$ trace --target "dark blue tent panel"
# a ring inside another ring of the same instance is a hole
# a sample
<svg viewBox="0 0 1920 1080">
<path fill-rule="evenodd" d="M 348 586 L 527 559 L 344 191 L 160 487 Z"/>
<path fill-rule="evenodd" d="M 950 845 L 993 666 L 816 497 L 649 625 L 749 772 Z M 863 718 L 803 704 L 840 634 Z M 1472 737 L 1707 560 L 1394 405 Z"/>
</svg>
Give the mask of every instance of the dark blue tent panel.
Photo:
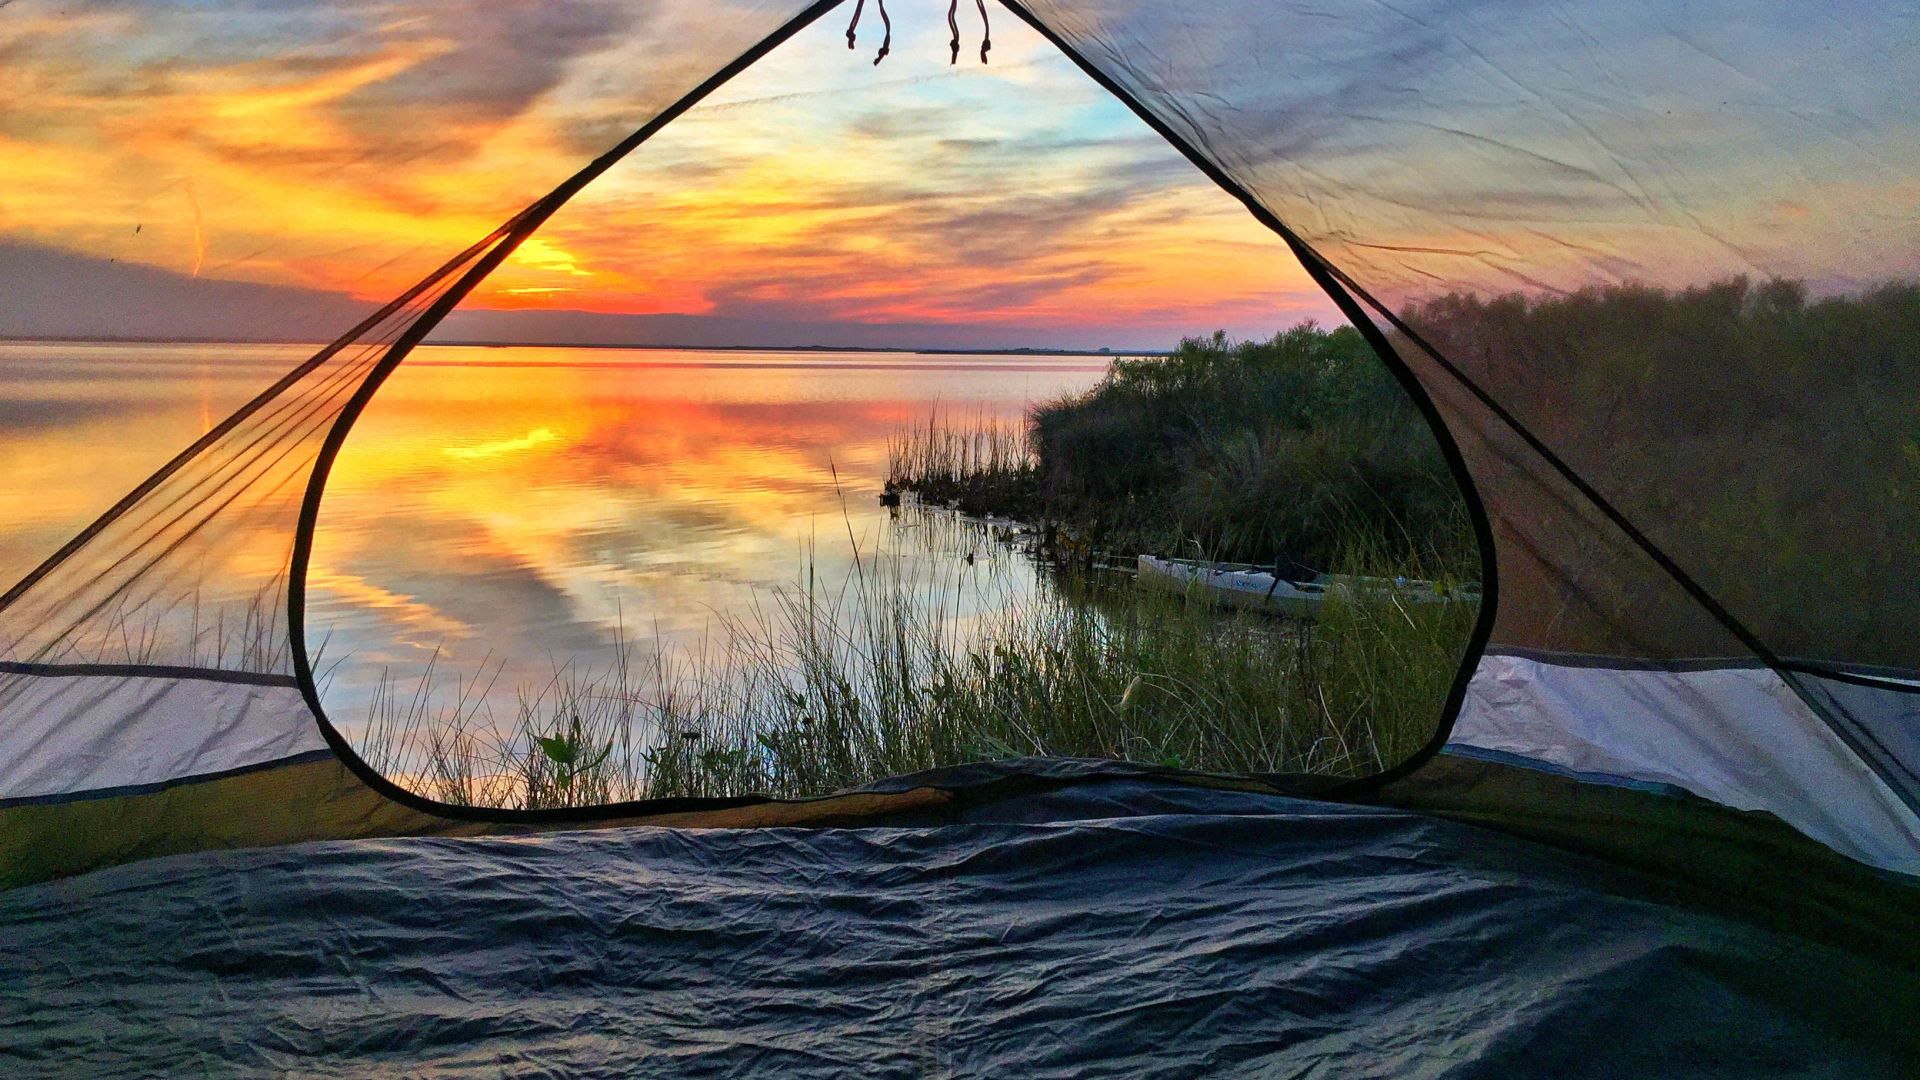
<svg viewBox="0 0 1920 1080">
<path fill-rule="evenodd" d="M 506 839 L 357 841 L 169 857 L 0 895 L 0 1069 L 10 1074 L 308 1074 L 804 1076 L 1561 1076 L 1908 1076 L 1920 1055 L 1920 976 L 1889 962 L 1659 899 L 1658 881 L 1542 845 L 1409 812 L 1218 791 L 1121 776 L 984 802 L 944 823 L 868 829 L 606 830 Z"/>
</svg>

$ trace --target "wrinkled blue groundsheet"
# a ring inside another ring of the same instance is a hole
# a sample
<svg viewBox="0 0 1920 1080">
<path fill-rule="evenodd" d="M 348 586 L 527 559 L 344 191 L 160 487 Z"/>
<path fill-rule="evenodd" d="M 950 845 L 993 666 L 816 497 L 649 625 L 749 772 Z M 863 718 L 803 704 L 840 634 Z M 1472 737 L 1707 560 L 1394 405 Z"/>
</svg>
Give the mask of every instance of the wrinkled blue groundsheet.
<svg viewBox="0 0 1920 1080">
<path fill-rule="evenodd" d="M 1855 955 L 1637 898 L 1600 864 L 1486 831 L 1404 813 L 1117 780 L 999 802 L 954 823 L 922 828 L 684 832 L 643 829 L 566 833 L 533 839 L 332 843 L 153 860 L 0 896 L 0 1075 L 555 1074 L 809 1077 L 1040 1076 L 1915 1076 L 1911 977 Z"/>
</svg>

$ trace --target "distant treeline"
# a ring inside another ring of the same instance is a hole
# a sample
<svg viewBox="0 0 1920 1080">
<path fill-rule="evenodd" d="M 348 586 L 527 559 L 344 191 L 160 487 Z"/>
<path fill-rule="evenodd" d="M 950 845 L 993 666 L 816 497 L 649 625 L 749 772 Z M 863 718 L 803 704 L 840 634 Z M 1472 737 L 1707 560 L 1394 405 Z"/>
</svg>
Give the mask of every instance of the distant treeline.
<svg viewBox="0 0 1920 1080">
<path fill-rule="evenodd" d="M 1913 667 L 1920 634 L 1920 286 L 1894 283 L 1844 296 L 1815 297 L 1801 282 L 1735 278 L 1678 290 L 1629 283 L 1541 297 L 1450 294 L 1408 306 L 1400 316 L 1421 338 L 1483 387 L 1753 631 L 1782 653 Z M 970 507 L 1065 522 L 1107 549 L 1329 567 L 1358 545 L 1469 575 L 1479 566 L 1461 496 L 1420 413 L 1356 330 L 1306 324 L 1259 342 L 1231 342 L 1223 335 L 1185 340 L 1169 357 L 1119 360 L 1099 386 L 1032 411 L 1021 469 L 998 487 L 950 483 L 936 498 L 976 497 Z M 1566 602 L 1536 614 L 1571 648 L 1604 651 L 1623 643 L 1580 638 L 1580 627 L 1633 627 L 1635 646 L 1686 655 L 1724 655 L 1742 648 L 1719 623 L 1677 600 L 1672 579 L 1443 375 L 1434 392 L 1466 413 L 1459 439 L 1476 466 L 1498 530 L 1539 592 Z M 1416 368 L 1430 362 L 1419 347 L 1397 333 L 1389 337 Z"/>
<path fill-rule="evenodd" d="M 1105 546 L 1239 561 L 1331 567 L 1358 546 L 1397 550 L 1452 566 L 1471 554 L 1471 541 L 1455 484 L 1422 417 L 1358 332 L 1347 326 L 1327 331 L 1307 322 L 1265 341 L 1231 342 L 1222 334 L 1184 340 L 1169 357 L 1119 360 L 1098 387 L 1035 408 L 1028 433 L 1037 463 L 1038 496 L 1051 515 L 1089 531 Z"/>
<path fill-rule="evenodd" d="M 1679 290 L 1628 284 L 1547 297 L 1449 295 L 1411 306 L 1401 316 L 1416 333 L 1483 386 L 1751 630 L 1781 654 L 1914 667 L 1920 632 L 1920 285 L 1896 282 L 1845 296 L 1817 297 L 1800 281 L 1734 278 Z M 1573 509 L 1565 491 L 1510 438 L 1496 434 L 1493 452 L 1478 454 L 1499 528 L 1563 593 L 1580 583 L 1561 609 L 1537 613 L 1558 634 L 1577 633 L 1582 607 L 1638 635 L 1635 647 L 1702 656 L 1740 651 L 1726 630 L 1682 601 L 1663 572 L 1590 511 Z M 1568 638 L 1564 647 L 1602 651 L 1619 643 Z"/>
</svg>

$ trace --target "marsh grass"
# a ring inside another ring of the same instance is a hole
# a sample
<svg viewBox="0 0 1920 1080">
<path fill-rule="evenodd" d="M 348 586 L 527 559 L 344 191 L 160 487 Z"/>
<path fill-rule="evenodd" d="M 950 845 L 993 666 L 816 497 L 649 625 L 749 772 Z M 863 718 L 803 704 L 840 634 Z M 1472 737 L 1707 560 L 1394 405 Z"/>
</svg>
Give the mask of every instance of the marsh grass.
<svg viewBox="0 0 1920 1080">
<path fill-rule="evenodd" d="M 932 505 L 950 505 L 969 515 L 995 515 L 1033 520 L 1042 508 L 1039 496 L 1039 458 L 1031 451 L 1025 426 L 983 413 L 958 417 L 935 406 L 924 421 L 906 425 L 893 433 L 888 442 L 887 491 L 912 491 L 922 502 Z"/>
<path fill-rule="evenodd" d="M 598 667 L 561 663 L 544 685 L 521 688 L 516 708 L 497 718 L 484 703 L 500 667 L 450 681 L 431 666 L 408 687 L 385 679 L 360 750 L 374 767 L 439 800 L 495 807 L 569 806 L 665 796 L 813 796 L 937 766 L 1030 755 L 1121 759 L 1215 773 L 1308 772 L 1353 777 L 1404 759 L 1430 738 L 1474 620 L 1471 605 L 1416 606 L 1383 594 L 1332 597 L 1314 624 L 1220 609 L 1206 596 L 1134 588 L 1133 583 L 1065 578 L 1029 594 L 962 610 L 958 591 L 902 579 L 895 560 L 867 557 L 843 588 L 827 589 L 807 575 L 754 611 L 727 618 L 694 647 L 640 657 L 619 631 L 609 660 Z M 1355 543 L 1345 570 L 1459 579 L 1458 568 L 1427 566 L 1377 543 Z"/>
<path fill-rule="evenodd" d="M 17 641 L 0 641 L 9 653 L 39 662 L 108 665 L 162 665 L 255 672 L 290 672 L 291 666 L 285 615 L 284 581 L 277 577 L 248 592 L 217 592 L 198 579 L 166 588 L 122 593 L 76 619 L 64 608 L 49 613 L 41 625 L 33 627 Z M 316 650 L 316 667 L 324 657 L 324 644 Z"/>
</svg>

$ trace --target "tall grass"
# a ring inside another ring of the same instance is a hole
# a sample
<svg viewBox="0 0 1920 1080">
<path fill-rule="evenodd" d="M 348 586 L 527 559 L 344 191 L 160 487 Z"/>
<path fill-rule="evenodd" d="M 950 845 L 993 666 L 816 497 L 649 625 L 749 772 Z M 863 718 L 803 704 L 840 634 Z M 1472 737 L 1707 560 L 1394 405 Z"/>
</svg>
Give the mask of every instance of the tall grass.
<svg viewBox="0 0 1920 1080">
<path fill-rule="evenodd" d="M 217 587 L 226 584 L 197 574 L 184 582 L 164 582 L 117 593 L 107 602 L 77 617 L 56 597 L 42 607 L 39 622 L 24 617 L 14 622 L 24 630 L 13 640 L 0 640 L 0 650 L 15 658 L 36 662 L 106 665 L 160 665 L 257 672 L 291 672 L 289 639 L 286 633 L 284 580 L 280 575 L 248 591 Z"/>
<path fill-rule="evenodd" d="M 496 722 L 483 706 L 485 674 L 443 687 L 431 669 L 407 692 L 388 686 L 361 750 L 375 767 L 444 801 L 489 806 L 557 806 L 665 796 L 818 795 L 936 766 L 1028 755 L 1113 758 L 1219 773 L 1309 772 L 1353 777 L 1400 761 L 1430 738 L 1474 617 L 1467 605 L 1413 605 L 1386 593 L 1335 596 L 1312 625 L 1217 609 L 1208 598 L 1071 579 L 971 617 L 874 559 L 852 581 L 852 595 L 833 594 L 811 583 L 778 592 L 766 608 L 724 621 L 698 648 L 638 662 L 624 639 L 603 668 L 560 667 L 545 685 L 522 689 L 516 710 Z M 1376 546 L 1354 551 L 1349 570 L 1449 576 L 1453 568 L 1417 566 Z"/>
<path fill-rule="evenodd" d="M 1031 518 L 1042 508 L 1038 498 L 1039 460 L 1030 447 L 1025 426 L 982 413 L 960 418 L 934 407 L 923 422 L 908 425 L 895 432 L 888 442 L 887 491 L 910 490 L 926 503 L 951 505 L 969 514 Z"/>
</svg>

